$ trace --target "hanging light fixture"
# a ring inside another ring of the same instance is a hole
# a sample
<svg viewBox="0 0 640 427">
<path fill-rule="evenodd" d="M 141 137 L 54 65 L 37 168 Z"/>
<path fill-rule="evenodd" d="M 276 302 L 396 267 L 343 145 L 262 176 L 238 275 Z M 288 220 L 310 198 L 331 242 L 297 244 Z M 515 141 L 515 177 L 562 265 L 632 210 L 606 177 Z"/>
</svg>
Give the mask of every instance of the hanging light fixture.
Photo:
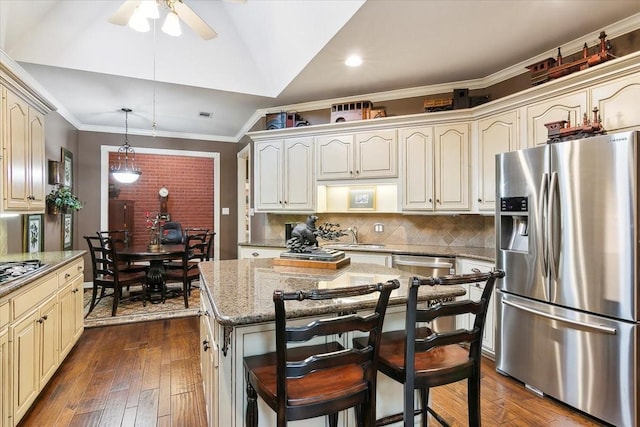
<svg viewBox="0 0 640 427">
<path fill-rule="evenodd" d="M 161 2 L 157 2 L 154 0 L 143 0 L 135 9 L 128 23 L 129 27 L 139 32 L 146 32 L 150 30 L 150 27 L 148 19 L 155 20 L 159 19 L 160 13 L 159 3 L 169 10 L 167 14 L 162 27 L 162 31 L 167 34 L 176 37 L 181 36 L 181 30 L 180 19 L 175 11 L 174 4 L 181 0 L 165 0 Z"/>
<path fill-rule="evenodd" d="M 125 140 L 123 145 L 118 150 L 118 158 L 117 167 L 115 164 L 111 166 L 111 173 L 114 179 L 119 182 L 128 184 L 137 181 L 141 174 L 140 169 L 135 166 L 135 152 L 129 144 L 128 137 L 128 113 L 132 111 L 130 108 L 122 108 L 121 111 L 125 112 Z"/>
</svg>

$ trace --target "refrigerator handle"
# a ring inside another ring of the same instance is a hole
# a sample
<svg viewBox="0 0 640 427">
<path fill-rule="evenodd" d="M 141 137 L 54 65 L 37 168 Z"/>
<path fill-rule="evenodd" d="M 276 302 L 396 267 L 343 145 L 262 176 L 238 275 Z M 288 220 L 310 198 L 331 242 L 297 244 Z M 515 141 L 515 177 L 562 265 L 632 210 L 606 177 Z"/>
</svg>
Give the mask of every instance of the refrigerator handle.
<svg viewBox="0 0 640 427">
<path fill-rule="evenodd" d="M 549 187 L 548 209 L 547 224 L 547 236 L 548 256 L 548 260 L 550 267 L 552 281 L 557 279 L 558 275 L 555 250 L 557 236 L 553 234 L 554 226 L 553 228 L 554 221 L 555 209 L 556 207 L 554 202 L 558 185 L 558 173 L 554 171 L 551 175 L 551 181 Z"/>
<path fill-rule="evenodd" d="M 543 317 L 553 320 L 563 322 L 572 325 L 601 332 L 612 335 L 617 335 L 617 330 L 608 326 L 600 325 L 593 324 L 566 318 L 556 315 L 544 312 L 518 304 L 504 299 L 502 301 L 503 304 Z"/>
<path fill-rule="evenodd" d="M 538 194 L 539 194 L 538 206 L 539 208 L 538 216 L 541 229 L 541 233 L 539 233 L 540 238 L 536 238 L 537 253 L 543 255 L 540 257 L 542 264 L 542 274 L 546 279 L 548 270 L 548 248 L 547 223 L 545 214 L 547 210 L 548 180 L 549 176 L 547 173 L 543 173 L 541 180 Z"/>
</svg>

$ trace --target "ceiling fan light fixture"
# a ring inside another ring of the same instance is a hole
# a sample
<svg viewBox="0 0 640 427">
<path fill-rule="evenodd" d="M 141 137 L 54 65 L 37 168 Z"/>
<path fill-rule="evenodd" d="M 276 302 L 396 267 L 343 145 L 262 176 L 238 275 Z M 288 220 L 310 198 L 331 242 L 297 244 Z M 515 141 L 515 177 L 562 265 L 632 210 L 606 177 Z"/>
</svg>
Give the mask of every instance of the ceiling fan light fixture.
<svg viewBox="0 0 640 427">
<path fill-rule="evenodd" d="M 360 66 L 363 62 L 362 58 L 358 55 L 353 55 L 349 56 L 345 61 L 345 65 L 349 66 L 350 67 L 356 67 Z"/>
<path fill-rule="evenodd" d="M 141 32 L 147 32 L 151 29 L 148 21 L 146 17 L 142 13 L 139 5 L 135 10 L 128 22 L 128 26 L 136 31 Z"/>
<path fill-rule="evenodd" d="M 181 35 L 181 29 L 178 15 L 175 12 L 171 11 L 168 14 L 162 27 L 162 31 L 167 34 L 172 36 L 177 37 Z"/>
<path fill-rule="evenodd" d="M 140 12 L 145 18 L 157 20 L 160 16 L 158 5 L 155 0 L 143 0 L 138 7 Z"/>
</svg>

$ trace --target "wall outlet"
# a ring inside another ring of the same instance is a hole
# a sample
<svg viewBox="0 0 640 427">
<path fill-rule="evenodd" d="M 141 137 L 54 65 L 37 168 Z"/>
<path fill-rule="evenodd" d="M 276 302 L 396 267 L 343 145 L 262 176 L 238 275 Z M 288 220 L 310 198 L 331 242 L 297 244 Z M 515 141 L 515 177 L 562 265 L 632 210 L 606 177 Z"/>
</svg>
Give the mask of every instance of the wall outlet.
<svg viewBox="0 0 640 427">
<path fill-rule="evenodd" d="M 374 232 L 377 233 L 383 233 L 384 231 L 384 224 L 382 223 L 375 223 L 373 224 L 374 228 Z"/>
</svg>

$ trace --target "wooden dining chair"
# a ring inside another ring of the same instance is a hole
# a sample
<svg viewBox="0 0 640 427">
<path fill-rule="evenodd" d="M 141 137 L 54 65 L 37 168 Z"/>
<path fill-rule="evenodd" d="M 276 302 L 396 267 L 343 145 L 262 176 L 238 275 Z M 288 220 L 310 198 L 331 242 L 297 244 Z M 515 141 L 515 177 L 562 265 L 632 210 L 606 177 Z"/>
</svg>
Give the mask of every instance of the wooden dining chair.
<svg viewBox="0 0 640 427">
<path fill-rule="evenodd" d="M 391 291 L 400 287 L 397 279 L 389 282 L 332 289 L 318 289 L 286 293 L 282 291 L 275 291 L 273 297 L 275 308 L 275 330 L 276 352 L 244 357 L 248 403 L 246 415 L 246 427 L 258 427 L 257 395 L 261 397 L 276 414 L 278 427 L 284 427 L 290 421 L 328 416 L 329 425 L 333 427 L 337 425 L 339 411 L 355 407 L 358 426 L 371 426 L 375 419 L 376 365 L 379 341 L 386 310 Z M 284 302 L 304 304 L 305 300 L 320 300 L 335 299 L 338 305 L 339 299 L 364 296 L 377 293 L 376 307 L 365 314 L 340 313 L 333 317 L 316 320 L 304 326 L 287 325 L 287 312 Z M 366 346 L 361 349 L 346 348 L 334 338 L 356 331 L 369 334 L 365 339 Z M 306 343 L 313 338 L 320 338 L 319 344 Z"/>
<path fill-rule="evenodd" d="M 497 270 L 486 273 L 463 274 L 422 279 L 415 277 L 411 280 L 407 304 L 405 329 L 400 331 L 389 331 L 382 334 L 379 353 L 378 370 L 404 386 L 404 412 L 387 416 L 376 421 L 375 426 L 383 426 L 404 420 L 404 427 L 414 426 L 414 415 L 422 415 L 422 426 L 427 427 L 428 412 L 445 427 L 449 425 L 441 416 L 428 406 L 429 392 L 431 388 L 467 379 L 468 426 L 481 426 L 480 397 L 480 384 L 481 350 L 484 327 L 488 305 L 496 279 L 504 277 L 504 272 Z M 418 294 L 420 287 L 438 285 L 459 285 L 486 282 L 480 301 L 474 301 L 469 299 L 438 303 L 428 308 L 418 308 Z M 432 322 L 439 317 L 470 314 L 475 316 L 472 330 L 461 329 L 450 331 L 436 332 L 425 326 L 425 322 Z M 353 346 L 357 348 L 364 348 L 367 344 L 366 340 L 356 338 Z M 414 393 L 415 389 L 420 390 L 420 406 L 416 411 Z"/>
<path fill-rule="evenodd" d="M 181 260 L 177 262 L 172 262 L 165 265 L 165 279 L 167 282 L 174 281 L 182 282 L 182 289 L 184 300 L 185 308 L 188 308 L 188 303 L 191 287 L 191 283 L 199 279 L 199 273 L 198 263 L 202 257 L 204 257 L 203 253 L 206 249 L 206 234 L 194 233 L 187 233 L 184 237 L 184 252 Z"/>
<path fill-rule="evenodd" d="M 101 238 L 101 243 L 103 246 L 107 243 L 105 237 L 111 238 L 111 241 L 117 250 L 129 247 L 131 243 L 131 235 L 129 230 L 106 230 L 104 231 L 97 231 L 97 235 Z M 145 271 L 149 268 L 148 263 L 141 264 L 123 261 L 119 263 L 119 272 L 132 273 L 143 271 Z"/>
<path fill-rule="evenodd" d="M 123 287 L 135 284 L 144 284 L 146 280 L 146 274 L 144 271 L 132 272 L 121 272 L 117 260 L 117 249 L 110 237 L 103 237 L 97 236 L 84 236 L 88 244 L 91 257 L 93 282 L 92 297 L 89 309 L 86 316 L 88 316 L 102 298 L 106 296 L 113 296 L 112 311 L 112 316 L 116 315 L 118 304 L 120 302 Z M 112 289 L 112 293 L 107 294 L 106 289 Z"/>
</svg>

